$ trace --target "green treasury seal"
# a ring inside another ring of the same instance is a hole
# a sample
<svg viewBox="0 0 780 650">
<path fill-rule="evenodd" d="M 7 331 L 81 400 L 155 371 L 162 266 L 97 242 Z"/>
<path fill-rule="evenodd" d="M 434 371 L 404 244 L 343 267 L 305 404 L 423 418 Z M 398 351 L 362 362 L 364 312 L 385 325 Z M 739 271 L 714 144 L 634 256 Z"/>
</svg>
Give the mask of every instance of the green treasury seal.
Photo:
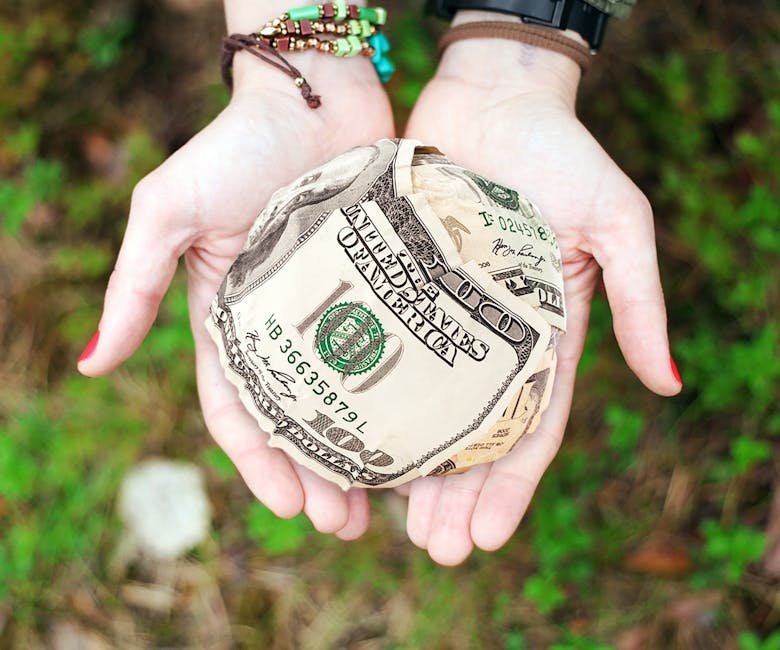
<svg viewBox="0 0 780 650">
<path fill-rule="evenodd" d="M 359 374 L 367 372 L 377 364 L 383 355 L 385 344 L 383 328 L 377 317 L 363 304 L 353 302 L 336 304 L 329 308 L 322 317 L 317 327 L 315 342 L 319 355 L 324 362 L 341 374 Z"/>
</svg>

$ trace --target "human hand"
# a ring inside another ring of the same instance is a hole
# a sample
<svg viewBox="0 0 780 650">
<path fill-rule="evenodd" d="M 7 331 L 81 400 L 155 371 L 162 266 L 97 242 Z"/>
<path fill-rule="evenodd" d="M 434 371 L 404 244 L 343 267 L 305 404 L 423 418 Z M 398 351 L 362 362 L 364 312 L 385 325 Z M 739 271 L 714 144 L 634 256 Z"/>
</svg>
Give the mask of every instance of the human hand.
<svg viewBox="0 0 780 650">
<path fill-rule="evenodd" d="M 585 340 L 590 304 L 600 271 L 612 311 L 615 336 L 629 366 L 648 388 L 661 395 L 675 395 L 682 387 L 671 362 L 666 329 L 666 315 L 655 252 L 652 210 L 645 196 L 616 165 L 575 116 L 574 104 L 580 73 L 576 64 L 561 54 L 514 42 L 481 39 L 457 42 L 447 49 L 434 79 L 425 88 L 411 116 L 406 135 L 440 148 L 452 161 L 523 193 L 536 204 L 557 234 L 563 262 L 568 329 L 558 345 L 558 366 L 551 402 L 537 430 L 523 438 L 511 453 L 494 463 L 478 466 L 461 475 L 417 479 L 404 490 L 409 496 L 407 528 L 411 540 L 442 565 L 455 565 L 467 558 L 474 546 L 494 551 L 506 543 L 518 525 L 542 475 L 559 449 L 569 413 L 577 366 Z M 481 19 L 496 19 L 496 14 L 481 15 Z"/>
<path fill-rule="evenodd" d="M 274 190 L 347 149 L 393 135 L 392 117 L 387 99 L 367 58 L 337 60 L 315 52 L 296 53 L 294 63 L 305 71 L 314 91 L 322 94 L 322 106 L 316 110 L 309 109 L 288 77 L 240 52 L 235 58 L 235 91 L 228 107 L 208 126 L 137 185 L 133 193 L 126 233 L 106 294 L 97 343 L 91 353 L 79 363 L 79 370 L 88 377 L 108 374 L 134 353 L 153 323 L 160 302 L 169 285 L 180 256 L 184 255 L 188 276 L 189 307 L 195 343 L 198 386 L 205 421 L 214 438 L 231 459 L 253 493 L 279 517 L 293 517 L 303 509 L 317 529 L 349 540 L 361 535 L 368 526 L 368 506 L 365 490 L 344 491 L 291 461 L 282 451 L 268 447 L 268 435 L 262 431 L 240 402 L 236 388 L 226 380 L 217 351 L 204 325 L 210 303 L 229 267 L 244 244 L 248 230 Z"/>
</svg>

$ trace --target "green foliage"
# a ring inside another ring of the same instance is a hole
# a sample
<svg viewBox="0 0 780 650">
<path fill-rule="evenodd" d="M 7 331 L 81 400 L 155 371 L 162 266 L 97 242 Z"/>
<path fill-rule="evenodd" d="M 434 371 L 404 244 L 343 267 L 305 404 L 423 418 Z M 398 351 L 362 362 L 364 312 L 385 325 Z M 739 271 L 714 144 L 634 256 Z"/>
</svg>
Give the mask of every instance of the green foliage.
<svg viewBox="0 0 780 650">
<path fill-rule="evenodd" d="M 635 449 L 645 425 L 645 419 L 643 414 L 633 411 L 617 404 L 611 404 L 605 412 L 605 420 L 611 429 L 607 439 L 608 446 L 614 451 L 625 454 Z"/>
<path fill-rule="evenodd" d="M 776 631 L 763 640 L 755 632 L 749 631 L 742 631 L 737 639 L 740 650 L 780 650 L 780 631 Z"/>
<path fill-rule="evenodd" d="M 392 89 L 394 98 L 403 108 L 411 109 L 425 84 L 433 75 L 435 71 L 435 51 L 429 31 L 419 17 L 417 9 L 405 11 L 395 18 L 393 29 L 393 47 L 391 57 L 397 64 L 399 72 L 397 76 L 400 81 L 395 81 L 396 86 Z"/>
<path fill-rule="evenodd" d="M 0 213 L 3 229 L 6 235 L 13 235 L 17 234 L 24 220 L 37 202 L 49 202 L 59 198 L 64 182 L 64 168 L 60 162 L 40 159 L 31 162 L 24 167 L 21 180 L 15 182 L 8 180 L 0 181 Z"/>
<path fill-rule="evenodd" d="M 614 646 L 605 644 L 599 641 L 578 634 L 568 633 L 564 640 L 558 642 L 550 646 L 549 650 L 614 650 Z"/>
<path fill-rule="evenodd" d="M 92 64 L 96 69 L 104 70 L 115 64 L 123 53 L 123 42 L 130 34 L 133 28 L 133 22 L 129 17 L 121 16 L 108 22 L 104 25 L 87 25 L 78 36 L 77 42 L 81 50 L 89 55 Z"/>
<path fill-rule="evenodd" d="M 733 471 L 733 475 L 738 476 L 743 475 L 759 463 L 771 460 L 772 454 L 772 448 L 769 442 L 762 440 L 756 439 L 746 435 L 739 435 L 733 441 L 731 447 L 731 456 Z"/>
<path fill-rule="evenodd" d="M 560 606 L 566 601 L 566 597 L 563 591 L 555 582 L 553 576 L 543 576 L 538 574 L 529 577 L 525 582 L 523 586 L 523 596 L 535 604 L 541 613 L 547 615 Z"/>
<path fill-rule="evenodd" d="M 522 632 L 515 630 L 507 632 L 504 636 L 504 650 L 527 650 L 528 646 L 525 637 Z"/>
<path fill-rule="evenodd" d="M 237 472 L 235 467 L 229 457 L 218 447 L 210 447 L 201 454 L 202 459 L 206 466 L 213 470 L 220 479 L 225 480 L 236 477 Z"/>
<path fill-rule="evenodd" d="M 259 502 L 253 502 L 246 511 L 246 531 L 249 538 L 259 544 L 266 553 L 273 556 L 294 553 L 300 551 L 313 530 L 312 526 L 303 514 L 286 520 L 277 518 L 269 509 Z"/>
<path fill-rule="evenodd" d="M 146 425 L 140 418 L 120 409 L 106 410 L 102 405 L 117 400 L 116 392 L 105 382 L 74 378 L 64 382 L 59 394 L 50 396 L 39 395 L 20 405 L 0 428 L 0 494 L 10 511 L 0 522 L 0 604 L 13 595 L 16 606 L 15 615 L 21 618 L 33 617 L 34 608 L 45 593 L 45 588 L 62 565 L 78 560 L 96 568 L 99 558 L 95 553 L 111 524 L 108 508 L 117 488 L 120 472 L 134 456 L 138 440 Z"/>
<path fill-rule="evenodd" d="M 715 585 L 721 580 L 731 584 L 739 583 L 748 565 L 760 558 L 766 545 L 766 539 L 764 533 L 753 528 L 739 524 L 724 527 L 715 520 L 708 519 L 702 522 L 701 529 L 705 542 L 702 551 L 702 559 L 711 571 L 711 576 Z"/>
</svg>

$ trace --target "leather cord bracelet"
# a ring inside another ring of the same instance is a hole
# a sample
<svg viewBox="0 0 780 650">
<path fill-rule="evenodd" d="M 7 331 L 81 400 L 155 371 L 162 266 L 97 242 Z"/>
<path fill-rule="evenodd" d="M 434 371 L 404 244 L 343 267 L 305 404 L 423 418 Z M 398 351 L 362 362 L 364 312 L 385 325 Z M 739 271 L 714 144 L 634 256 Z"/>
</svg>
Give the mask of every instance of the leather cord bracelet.
<svg viewBox="0 0 780 650">
<path fill-rule="evenodd" d="M 273 48 L 253 35 L 233 34 L 223 39 L 221 59 L 221 75 L 225 84 L 232 90 L 232 64 L 236 52 L 242 50 L 246 51 L 276 68 L 294 80 L 308 106 L 314 110 L 321 105 L 321 96 L 313 94 L 312 89 L 299 70 L 292 65 Z M 271 56 L 266 56 L 261 52 L 266 52 Z"/>
<path fill-rule="evenodd" d="M 443 35 L 438 44 L 439 56 L 443 53 L 448 46 L 455 42 L 466 39 L 480 38 L 512 40 L 554 51 L 565 55 L 574 60 L 582 68 L 583 75 L 588 69 L 591 62 L 591 54 L 589 48 L 550 28 L 503 21 L 482 21 L 462 24 L 451 28 Z"/>
</svg>

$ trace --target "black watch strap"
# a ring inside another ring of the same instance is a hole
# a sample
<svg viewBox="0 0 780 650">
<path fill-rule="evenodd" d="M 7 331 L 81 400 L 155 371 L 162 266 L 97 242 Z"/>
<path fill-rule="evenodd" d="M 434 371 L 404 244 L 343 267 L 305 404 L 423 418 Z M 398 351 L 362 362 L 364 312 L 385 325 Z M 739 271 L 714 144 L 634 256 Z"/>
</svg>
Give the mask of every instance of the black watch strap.
<svg viewBox="0 0 780 650">
<path fill-rule="evenodd" d="M 570 29 L 577 32 L 586 40 L 593 51 L 598 50 L 601 45 L 606 25 L 609 15 L 582 0 L 428 0 L 428 9 L 440 17 L 451 20 L 457 11 L 466 9 L 492 11 L 510 14 L 520 17 L 523 22 L 560 29 Z"/>
</svg>

